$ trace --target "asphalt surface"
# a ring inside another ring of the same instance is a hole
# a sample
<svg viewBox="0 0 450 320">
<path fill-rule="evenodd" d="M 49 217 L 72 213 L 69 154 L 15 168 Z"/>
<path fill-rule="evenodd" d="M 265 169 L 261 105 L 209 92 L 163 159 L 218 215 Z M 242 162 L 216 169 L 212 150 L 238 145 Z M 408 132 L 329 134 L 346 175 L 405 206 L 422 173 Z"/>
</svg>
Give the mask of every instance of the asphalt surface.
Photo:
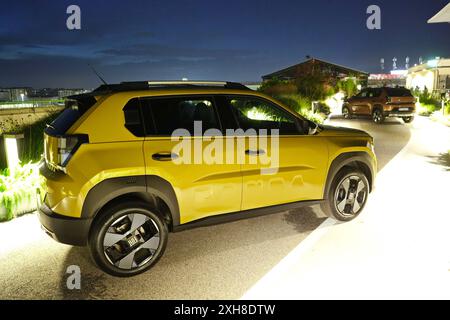
<svg viewBox="0 0 450 320">
<path fill-rule="evenodd" d="M 312 207 L 214 226 L 170 234 L 167 251 L 158 264 L 148 272 L 132 278 L 115 278 L 105 274 L 95 267 L 86 248 L 72 247 L 57 243 L 41 232 L 35 215 L 28 215 L 0 225 L 0 299 L 100 299 L 111 298 L 134 299 L 237 299 L 245 295 L 249 298 L 255 297 L 255 285 L 262 287 L 257 292 L 271 292 L 270 297 L 282 296 L 281 291 L 286 289 L 264 280 L 288 255 L 302 244 L 305 239 L 326 220 L 319 207 Z M 414 159 L 419 158 L 440 172 L 444 178 L 448 176 L 449 164 L 444 152 L 450 148 L 450 130 L 438 124 L 433 124 L 426 118 L 407 125 L 396 119 L 389 119 L 384 125 L 376 125 L 366 119 L 331 119 L 330 124 L 359 128 L 367 131 L 374 136 L 380 171 L 391 164 L 401 153 Z M 66 283 L 68 277 L 67 268 L 75 264 L 81 268 L 81 290 L 68 290 Z M 407 188 L 414 180 L 401 181 L 394 175 L 386 175 L 377 186 L 377 190 L 389 186 Z M 446 199 L 441 197 L 432 200 L 435 205 L 444 207 Z M 393 171 L 404 167 L 405 162 L 395 161 Z M 383 203 L 383 197 L 377 197 L 370 202 Z M 295 269 L 291 269 L 292 279 L 296 279 Z M 401 228 L 403 222 L 399 219 L 397 228 Z M 421 170 L 420 165 L 413 170 Z"/>
</svg>

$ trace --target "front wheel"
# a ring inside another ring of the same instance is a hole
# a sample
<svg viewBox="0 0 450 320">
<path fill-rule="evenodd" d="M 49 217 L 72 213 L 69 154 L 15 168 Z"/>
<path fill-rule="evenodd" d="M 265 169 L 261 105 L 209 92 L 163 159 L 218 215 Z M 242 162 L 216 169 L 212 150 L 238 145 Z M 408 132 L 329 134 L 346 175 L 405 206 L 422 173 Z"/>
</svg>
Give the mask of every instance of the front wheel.
<svg viewBox="0 0 450 320">
<path fill-rule="evenodd" d="M 378 124 L 383 122 L 385 118 L 382 112 L 383 111 L 379 109 L 375 109 L 373 112 L 372 117 L 373 121 Z"/>
<path fill-rule="evenodd" d="M 110 207 L 101 213 L 100 219 L 96 221 L 90 234 L 89 241 L 89 245 L 92 257 L 98 266 L 105 272 L 115 276 L 123 277 L 136 275 L 147 270 L 157 262 L 164 252 L 166 247 L 168 236 L 168 229 L 163 219 L 143 202 L 130 201 L 121 203 Z"/>
<path fill-rule="evenodd" d="M 357 217 L 363 209 L 367 201 L 369 193 L 369 185 L 367 177 L 361 172 L 351 168 L 340 170 L 333 181 L 326 199 L 321 205 L 322 210 L 330 217 L 340 221 L 349 221 Z"/>
<path fill-rule="evenodd" d="M 344 106 L 342 110 L 342 114 L 344 118 L 345 119 L 350 119 L 351 117 L 349 108 L 345 106 L 345 108 Z"/>
<path fill-rule="evenodd" d="M 410 123 L 414 120 L 414 116 L 409 116 L 411 117 L 404 117 L 402 118 L 405 123 Z"/>
</svg>

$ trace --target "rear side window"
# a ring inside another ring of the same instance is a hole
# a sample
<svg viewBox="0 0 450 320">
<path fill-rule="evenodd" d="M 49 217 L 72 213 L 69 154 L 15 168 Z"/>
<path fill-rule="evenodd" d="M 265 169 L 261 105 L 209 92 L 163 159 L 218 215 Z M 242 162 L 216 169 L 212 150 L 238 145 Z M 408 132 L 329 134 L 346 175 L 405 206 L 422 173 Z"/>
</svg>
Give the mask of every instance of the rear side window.
<svg viewBox="0 0 450 320">
<path fill-rule="evenodd" d="M 220 129 L 219 122 L 217 118 L 214 101 L 211 97 L 194 96 L 192 97 L 150 98 L 141 100 L 144 116 L 148 134 L 158 135 L 171 136 L 174 131 L 178 129 L 186 129 L 192 135 L 200 132 L 194 132 L 194 122 L 201 122 L 201 134 L 210 129 Z"/>
<path fill-rule="evenodd" d="M 411 91 L 405 88 L 386 88 L 387 94 L 388 96 L 393 97 L 412 97 Z"/>
<path fill-rule="evenodd" d="M 142 122 L 140 107 L 140 102 L 138 98 L 133 98 L 127 103 L 123 109 L 125 121 L 125 126 L 134 136 L 141 137 L 145 136 L 144 132 L 144 128 Z"/>
<path fill-rule="evenodd" d="M 75 122 L 88 110 L 96 103 L 96 98 L 89 96 L 85 96 L 75 100 L 71 99 L 67 99 L 65 102 L 65 108 L 63 112 L 46 128 L 45 132 L 48 134 L 53 136 L 64 135 Z"/>
</svg>

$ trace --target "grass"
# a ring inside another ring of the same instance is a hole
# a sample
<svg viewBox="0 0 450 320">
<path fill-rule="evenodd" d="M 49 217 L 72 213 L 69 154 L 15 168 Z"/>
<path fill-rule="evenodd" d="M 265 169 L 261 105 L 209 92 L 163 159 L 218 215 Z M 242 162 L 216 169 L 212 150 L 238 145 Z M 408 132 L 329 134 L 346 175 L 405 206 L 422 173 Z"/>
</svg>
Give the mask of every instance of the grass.
<svg viewBox="0 0 450 320">
<path fill-rule="evenodd" d="M 36 210 L 36 190 L 39 185 L 40 179 L 38 165 L 37 163 L 30 163 L 18 166 L 13 173 L 8 170 L 10 169 L 4 169 L 0 175 L 0 221 L 7 221 L 24 214 Z"/>
</svg>

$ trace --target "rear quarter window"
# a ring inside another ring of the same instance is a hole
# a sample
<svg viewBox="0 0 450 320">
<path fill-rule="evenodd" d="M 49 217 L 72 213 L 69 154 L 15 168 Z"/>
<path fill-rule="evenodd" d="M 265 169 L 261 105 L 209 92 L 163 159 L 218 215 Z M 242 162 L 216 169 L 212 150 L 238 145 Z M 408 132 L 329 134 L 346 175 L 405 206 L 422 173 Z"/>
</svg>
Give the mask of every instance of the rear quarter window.
<svg viewBox="0 0 450 320">
<path fill-rule="evenodd" d="M 53 136 L 64 135 L 77 120 L 88 110 L 96 103 L 96 98 L 89 96 L 85 96 L 78 99 L 67 99 L 65 102 L 65 108 L 55 120 L 45 129 L 45 133 Z"/>
<path fill-rule="evenodd" d="M 125 127 L 134 135 L 138 137 L 143 137 L 145 136 L 141 113 L 140 103 L 139 98 L 133 98 L 125 105 L 123 109 L 125 122 Z"/>
</svg>

